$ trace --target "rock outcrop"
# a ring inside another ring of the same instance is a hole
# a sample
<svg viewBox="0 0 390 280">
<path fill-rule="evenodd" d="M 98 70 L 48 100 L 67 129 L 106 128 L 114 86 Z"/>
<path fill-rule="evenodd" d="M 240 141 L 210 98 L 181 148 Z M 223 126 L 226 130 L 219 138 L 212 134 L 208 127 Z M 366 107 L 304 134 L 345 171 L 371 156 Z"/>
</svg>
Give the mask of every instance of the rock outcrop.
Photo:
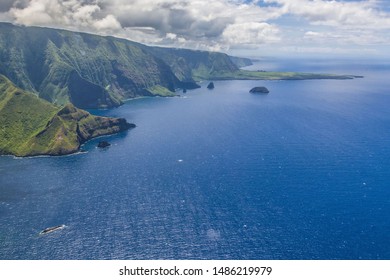
<svg viewBox="0 0 390 280">
<path fill-rule="evenodd" d="M 210 82 L 207 87 L 209 89 L 214 89 L 215 87 L 214 83 L 212 82 Z"/>
<path fill-rule="evenodd" d="M 268 94 L 269 92 L 269 91 L 266 87 L 262 86 L 260 87 L 255 87 L 250 90 L 250 93 L 264 94 Z"/>
<path fill-rule="evenodd" d="M 99 148 L 103 148 L 101 149 L 106 148 L 112 145 L 108 142 L 106 141 L 100 141 L 97 146 Z"/>
</svg>

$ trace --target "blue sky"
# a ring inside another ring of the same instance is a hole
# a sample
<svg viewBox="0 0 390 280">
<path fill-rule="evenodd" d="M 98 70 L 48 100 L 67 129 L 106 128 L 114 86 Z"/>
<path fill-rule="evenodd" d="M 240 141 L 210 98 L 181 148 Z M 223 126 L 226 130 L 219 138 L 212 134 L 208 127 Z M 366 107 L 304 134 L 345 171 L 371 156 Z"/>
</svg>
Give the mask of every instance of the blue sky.
<svg viewBox="0 0 390 280">
<path fill-rule="evenodd" d="M 28 26 L 32 25 L 53 27 L 121 37 L 147 44 L 165 46 L 221 51 L 237 55 L 256 56 L 287 56 L 291 55 L 314 56 L 324 56 L 389 57 L 390 37 L 390 1 L 380 0 L 232 0 L 70 0 L 3 0 L 0 4 L 0 20 Z"/>
</svg>

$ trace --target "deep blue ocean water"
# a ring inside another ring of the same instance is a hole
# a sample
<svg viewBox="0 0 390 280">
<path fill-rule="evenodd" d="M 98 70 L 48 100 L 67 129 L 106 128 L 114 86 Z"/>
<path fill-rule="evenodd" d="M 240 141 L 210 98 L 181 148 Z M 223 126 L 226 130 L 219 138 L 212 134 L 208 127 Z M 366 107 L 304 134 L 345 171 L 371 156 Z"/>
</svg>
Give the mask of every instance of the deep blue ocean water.
<svg viewBox="0 0 390 280">
<path fill-rule="evenodd" d="M 179 98 L 147 98 L 130 101 L 120 108 L 93 113 L 124 117 L 137 124 L 137 128 L 125 133 L 105 138 L 113 145 L 104 151 L 96 148 L 99 138 L 84 145 L 85 153 L 63 157 L 44 157 L 24 159 L 0 156 L 0 259 L 390 259 L 390 65 L 384 62 L 360 61 L 285 61 L 279 64 L 269 60 L 252 69 L 285 70 L 363 75 L 364 79 L 344 80 L 279 81 L 216 81 L 214 91 L 207 90 L 205 81 L 202 89 L 190 91 Z M 248 93 L 253 86 L 267 86 L 271 92 L 267 95 L 254 95 Z M 65 223 L 65 229 L 42 236 L 38 234 L 42 229 Z"/>
</svg>

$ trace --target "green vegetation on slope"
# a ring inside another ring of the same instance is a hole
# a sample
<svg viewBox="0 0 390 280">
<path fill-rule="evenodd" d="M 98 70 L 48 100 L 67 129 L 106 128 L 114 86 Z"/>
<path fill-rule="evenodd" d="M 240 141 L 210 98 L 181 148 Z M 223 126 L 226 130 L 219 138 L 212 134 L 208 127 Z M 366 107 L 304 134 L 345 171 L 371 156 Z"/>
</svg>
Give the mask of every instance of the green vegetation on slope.
<svg viewBox="0 0 390 280">
<path fill-rule="evenodd" d="M 18 86 L 36 94 L 50 102 L 61 105 L 71 102 L 81 108 L 102 108 L 119 106 L 123 100 L 137 96 L 150 95 L 147 89 L 156 86 L 162 87 L 171 92 L 179 85 L 179 81 L 168 66 L 163 61 L 144 50 L 139 44 L 124 40 L 114 38 L 47 28 L 14 26 L 10 24 L 0 23 L 0 73 L 6 76 Z"/>
<path fill-rule="evenodd" d="M 175 75 L 182 81 L 198 81 L 206 79 L 210 79 L 218 73 L 225 71 L 229 73 L 233 73 L 239 70 L 238 66 L 231 60 L 234 60 L 241 65 L 248 65 L 249 63 L 247 60 L 243 59 L 229 57 L 228 55 L 221 53 L 202 51 L 198 51 L 182 49 L 161 48 L 155 47 L 148 47 L 148 50 L 155 55 L 159 57 L 170 66 Z"/>
<path fill-rule="evenodd" d="M 234 80 L 232 79 L 239 80 L 299 80 L 322 79 L 352 79 L 356 76 L 348 75 L 342 75 L 314 73 L 287 72 L 274 72 L 256 71 L 238 70 L 234 72 L 226 71 L 221 71 L 207 77 L 207 79 L 220 80 Z"/>
<path fill-rule="evenodd" d="M 7 23 L 0 23 L 0 73 L 6 76 L 14 83 L 23 89 L 34 93 L 54 104 L 61 105 L 71 102 L 81 108 L 102 108 L 120 106 L 123 100 L 140 96 L 173 96 L 175 89 L 180 88 L 192 89 L 197 87 L 195 81 L 206 79 L 221 71 L 235 72 L 239 69 L 233 61 L 242 66 L 250 63 L 249 59 L 231 58 L 225 54 L 212 52 L 150 47 L 126 40 L 115 38 L 48 28 L 15 26 Z"/>
<path fill-rule="evenodd" d="M 34 95 L 17 88 L 7 79 L 3 76 L 0 75 L 0 154 L 14 154 L 21 155 L 26 154 L 30 149 L 27 143 L 26 139 L 31 139 L 46 127 L 47 123 L 51 120 L 58 110 L 59 109 L 48 102 L 40 99 Z"/>
<path fill-rule="evenodd" d="M 246 66 L 250 66 L 254 64 L 253 63 L 251 59 L 238 57 L 230 56 L 230 60 L 238 67 L 241 68 Z"/>
<path fill-rule="evenodd" d="M 148 93 L 149 91 L 151 95 L 155 96 L 168 97 L 172 97 L 176 95 L 175 93 L 167 89 L 166 88 L 159 85 L 155 85 L 147 89 Z"/>
<path fill-rule="evenodd" d="M 78 151 L 81 144 L 88 140 L 98 136 L 112 134 L 126 130 L 135 126 L 127 123 L 124 119 L 109 118 L 94 116 L 85 111 L 78 109 L 71 104 L 68 104 L 61 109 L 38 97 L 33 94 L 20 89 L 16 87 L 4 76 L 0 75 L 0 154 L 10 154 L 18 156 L 49 155 L 63 155 L 73 153 Z"/>
</svg>

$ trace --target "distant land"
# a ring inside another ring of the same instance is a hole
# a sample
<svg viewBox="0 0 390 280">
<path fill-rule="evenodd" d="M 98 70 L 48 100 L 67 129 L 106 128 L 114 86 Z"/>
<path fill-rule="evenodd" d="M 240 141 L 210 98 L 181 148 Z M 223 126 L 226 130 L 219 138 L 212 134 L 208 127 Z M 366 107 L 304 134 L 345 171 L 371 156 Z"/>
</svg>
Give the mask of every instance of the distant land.
<svg viewBox="0 0 390 280">
<path fill-rule="evenodd" d="M 318 74 L 287 72 L 247 71 L 239 68 L 252 65 L 252 60 L 245 58 L 233 57 L 223 53 L 170 48 L 153 47 L 122 39 L 48 28 L 15 26 L 9 23 L 0 23 L 0 155 L 30 156 L 35 155 L 62 155 L 77 152 L 81 144 L 94 137 L 123 131 L 134 126 L 123 119 L 104 118 L 93 116 L 80 109 L 110 108 L 122 105 L 125 100 L 143 96 L 161 96 L 168 97 L 176 95 L 176 90 L 187 90 L 199 88 L 198 82 L 204 80 L 282 80 L 329 79 L 351 79 L 356 77 L 348 75 Z"/>
</svg>

